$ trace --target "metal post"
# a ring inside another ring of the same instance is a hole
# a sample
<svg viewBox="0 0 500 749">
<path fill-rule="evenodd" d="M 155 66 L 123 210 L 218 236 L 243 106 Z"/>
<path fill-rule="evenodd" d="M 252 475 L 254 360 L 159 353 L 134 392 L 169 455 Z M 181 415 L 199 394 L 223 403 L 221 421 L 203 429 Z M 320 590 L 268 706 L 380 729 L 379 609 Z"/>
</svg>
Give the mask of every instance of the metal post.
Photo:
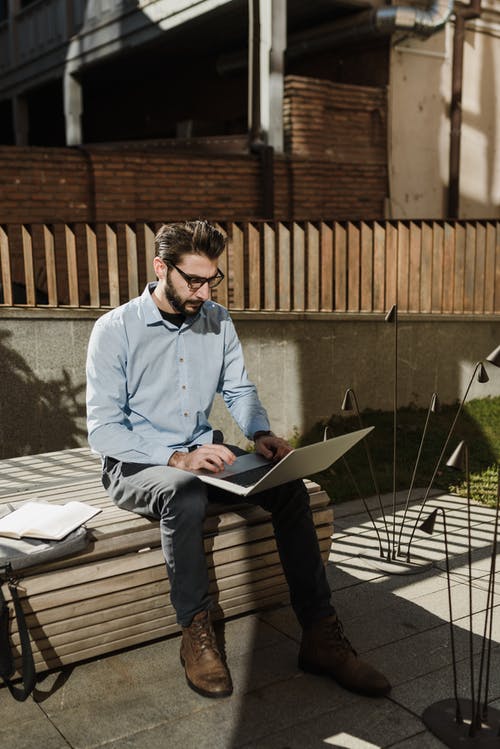
<svg viewBox="0 0 500 749">
<path fill-rule="evenodd" d="M 63 82 L 64 113 L 65 117 L 66 145 L 69 146 L 79 145 L 83 142 L 82 127 L 81 121 L 83 106 L 82 88 L 80 83 L 71 72 L 65 71 Z"/>
</svg>

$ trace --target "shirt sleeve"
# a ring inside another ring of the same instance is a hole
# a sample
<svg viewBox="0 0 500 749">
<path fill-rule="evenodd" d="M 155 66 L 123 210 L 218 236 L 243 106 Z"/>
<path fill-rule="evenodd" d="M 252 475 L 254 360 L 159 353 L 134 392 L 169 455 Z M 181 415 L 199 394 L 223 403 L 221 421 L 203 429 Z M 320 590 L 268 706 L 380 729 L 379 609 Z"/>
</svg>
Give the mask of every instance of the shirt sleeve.
<svg viewBox="0 0 500 749">
<path fill-rule="evenodd" d="M 109 456 L 121 461 L 159 465 L 166 465 L 175 450 L 145 438 L 133 430 L 128 417 L 127 376 L 127 343 L 125 327 L 122 321 L 118 320 L 98 320 L 94 327 L 89 340 L 86 371 L 87 383 L 87 423 L 89 444 L 92 450 L 104 456 Z"/>
<path fill-rule="evenodd" d="M 222 396 L 233 418 L 247 438 L 251 440 L 256 431 L 266 431 L 270 430 L 268 415 L 258 396 L 256 387 L 249 379 L 246 370 L 241 344 L 231 319 L 229 318 L 227 322 L 224 356 L 224 361 L 218 391 Z"/>
</svg>

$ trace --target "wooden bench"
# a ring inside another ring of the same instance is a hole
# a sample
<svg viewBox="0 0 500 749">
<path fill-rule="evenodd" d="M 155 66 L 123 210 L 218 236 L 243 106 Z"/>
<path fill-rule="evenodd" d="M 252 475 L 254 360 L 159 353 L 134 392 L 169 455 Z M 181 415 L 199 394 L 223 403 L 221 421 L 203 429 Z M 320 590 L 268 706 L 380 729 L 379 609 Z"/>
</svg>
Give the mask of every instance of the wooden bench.
<svg viewBox="0 0 500 749">
<path fill-rule="evenodd" d="M 169 587 L 160 541 L 159 523 L 116 508 L 100 483 L 100 461 L 85 448 L 0 461 L 0 504 L 24 501 L 36 497 L 59 504 L 78 499 L 103 510 L 87 524 L 91 541 L 88 550 L 52 563 L 32 568 L 23 574 L 19 584 L 22 603 L 30 629 L 37 671 L 54 668 L 162 637 L 179 631 L 168 595 Z M 216 617 L 228 617 L 288 601 L 288 591 L 279 560 L 269 515 L 261 509 L 246 504 L 237 506 L 212 507 L 205 523 L 205 544 Z M 331 543 L 333 511 L 328 495 L 315 483 L 308 481 L 307 486 L 322 554 L 326 564 Z M 15 647 L 19 646 L 18 634 L 14 626 L 11 637 Z M 9 600 L 9 590 L 4 585 L 4 593 Z"/>
</svg>

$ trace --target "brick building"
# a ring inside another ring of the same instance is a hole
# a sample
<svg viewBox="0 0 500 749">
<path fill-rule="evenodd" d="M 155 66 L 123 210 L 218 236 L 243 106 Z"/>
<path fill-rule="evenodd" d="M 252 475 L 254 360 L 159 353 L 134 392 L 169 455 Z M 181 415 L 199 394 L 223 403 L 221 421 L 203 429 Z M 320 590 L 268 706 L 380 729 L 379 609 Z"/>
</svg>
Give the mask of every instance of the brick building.
<svg viewBox="0 0 500 749">
<path fill-rule="evenodd" d="M 467 6 L 449 0 L 388 6 L 383 0 L 309 0 L 188 0 L 144 2 L 136 6 L 128 0 L 19 0 L 0 7 L 0 103 L 0 222 L 158 219 L 199 215 L 229 219 L 336 219 L 497 217 L 500 201 L 499 141 L 495 103 L 500 85 L 493 72 L 500 67 L 499 0 L 487 0 Z"/>
</svg>

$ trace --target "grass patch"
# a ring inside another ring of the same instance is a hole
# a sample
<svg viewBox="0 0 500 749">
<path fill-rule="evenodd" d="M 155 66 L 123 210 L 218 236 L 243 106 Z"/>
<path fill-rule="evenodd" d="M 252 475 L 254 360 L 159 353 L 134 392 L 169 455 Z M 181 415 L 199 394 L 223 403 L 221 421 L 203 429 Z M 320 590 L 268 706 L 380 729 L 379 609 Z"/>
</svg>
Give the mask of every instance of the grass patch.
<svg viewBox="0 0 500 749">
<path fill-rule="evenodd" d="M 467 495 L 464 477 L 444 464 L 460 441 L 464 439 L 469 447 L 472 498 L 483 503 L 495 505 L 497 489 L 497 467 L 500 462 L 500 397 L 489 397 L 471 401 L 465 405 L 454 429 L 433 484 L 434 488 Z M 341 459 L 330 469 L 314 477 L 335 501 L 341 502 L 359 496 L 349 475 L 349 470 L 354 476 L 362 496 L 367 497 L 377 493 L 372 479 L 365 448 L 362 442 L 349 451 L 345 461 Z M 396 490 L 409 489 L 427 417 L 427 410 L 410 406 L 397 410 Z M 362 426 L 375 426 L 374 432 L 367 438 L 374 468 L 376 482 L 381 493 L 393 492 L 393 411 L 367 410 L 362 413 Z M 439 412 L 430 416 L 414 483 L 414 487 L 427 487 L 434 472 L 436 464 L 458 409 L 458 403 L 451 406 L 443 406 Z M 351 415 L 336 415 L 315 425 L 308 433 L 297 439 L 297 444 L 303 445 L 322 440 L 325 427 L 328 426 L 328 437 L 359 429 L 358 417 Z"/>
</svg>

